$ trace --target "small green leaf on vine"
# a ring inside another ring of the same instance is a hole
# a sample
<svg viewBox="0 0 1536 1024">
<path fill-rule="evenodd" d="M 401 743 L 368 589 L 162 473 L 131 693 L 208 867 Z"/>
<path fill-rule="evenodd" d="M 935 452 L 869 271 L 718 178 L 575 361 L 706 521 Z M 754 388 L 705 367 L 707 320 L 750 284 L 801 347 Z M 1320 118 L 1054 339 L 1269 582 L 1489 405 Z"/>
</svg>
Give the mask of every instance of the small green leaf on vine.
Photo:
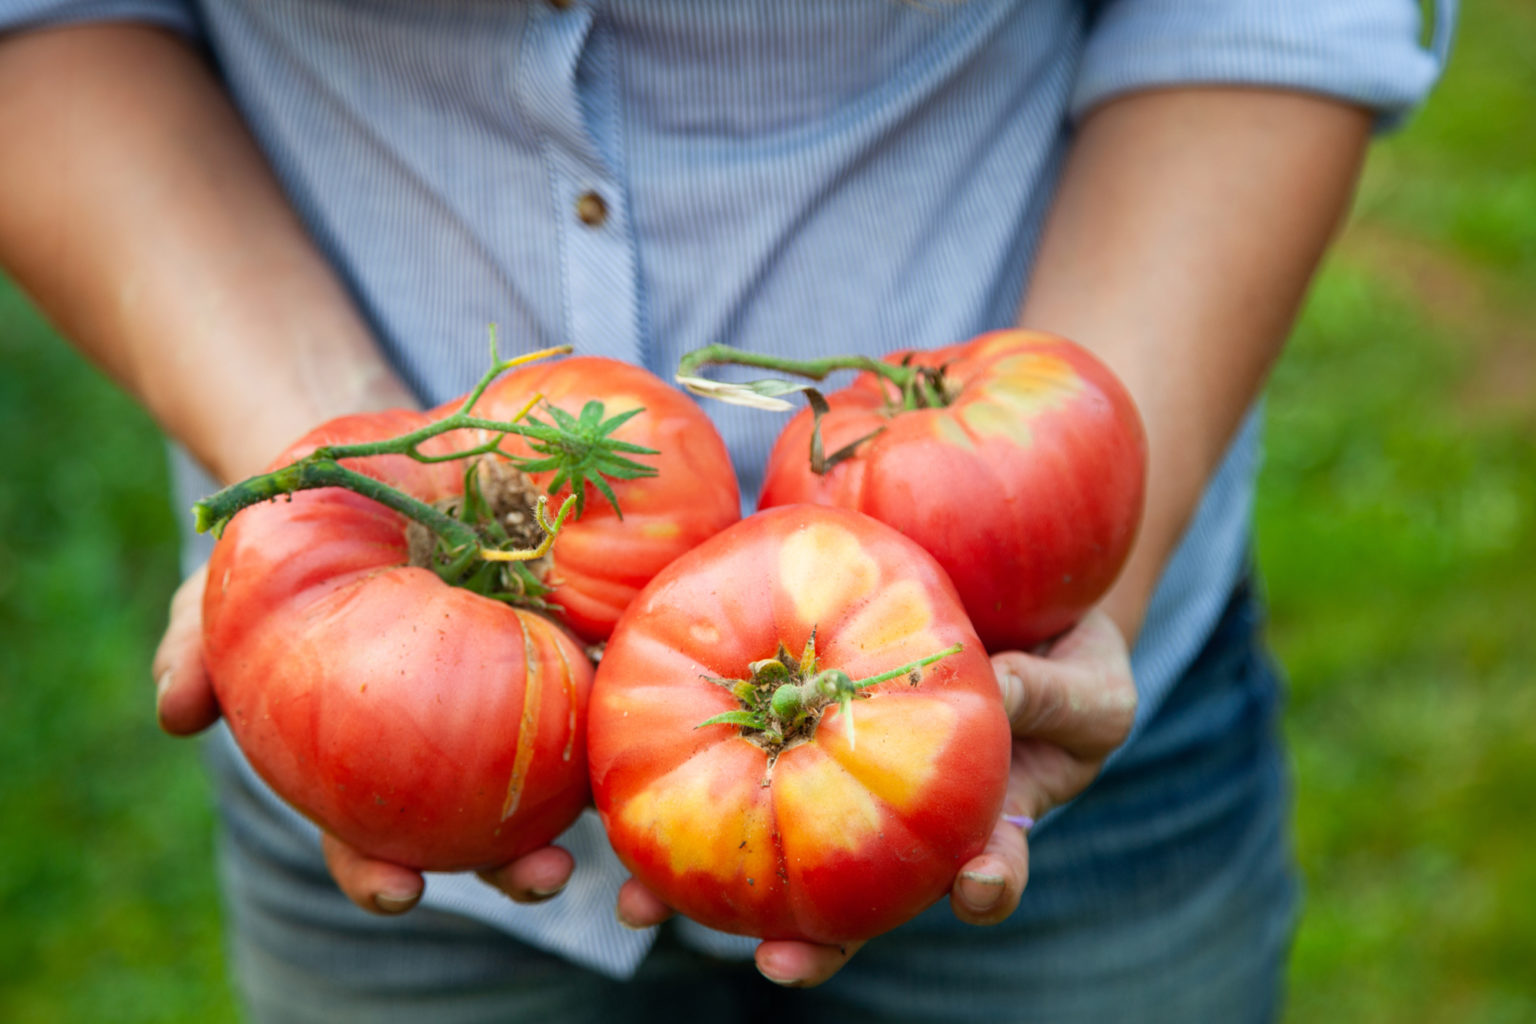
<svg viewBox="0 0 1536 1024">
<path fill-rule="evenodd" d="M 767 729 L 767 722 L 762 715 L 746 710 L 732 710 L 712 717 L 699 723 L 695 728 L 700 728 L 718 724 L 733 725 L 751 729 L 762 730 Z"/>
</svg>

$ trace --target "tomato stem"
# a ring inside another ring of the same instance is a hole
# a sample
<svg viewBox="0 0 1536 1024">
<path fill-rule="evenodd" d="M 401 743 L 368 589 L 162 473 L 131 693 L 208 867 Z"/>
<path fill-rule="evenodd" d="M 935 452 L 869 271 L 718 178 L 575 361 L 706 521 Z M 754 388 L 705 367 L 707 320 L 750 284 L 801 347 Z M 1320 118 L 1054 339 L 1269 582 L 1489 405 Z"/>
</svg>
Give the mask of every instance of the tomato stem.
<svg viewBox="0 0 1536 1024">
<path fill-rule="evenodd" d="M 862 689 L 906 675 L 913 685 L 917 685 L 921 677 L 917 670 L 953 654 L 959 653 L 963 648 L 963 644 L 957 643 L 948 648 L 885 672 L 856 681 L 852 685 L 855 690 Z"/>
<path fill-rule="evenodd" d="M 235 513 L 248 506 L 305 490 L 327 487 L 341 487 L 362 495 L 420 522 L 455 547 L 478 547 L 478 538 L 471 527 L 438 509 L 378 480 L 339 464 L 335 459 L 313 454 L 270 473 L 258 475 L 226 488 L 192 506 L 197 531 L 219 535 Z"/>
<path fill-rule="evenodd" d="M 703 368 L 712 365 L 736 365 L 780 371 L 819 382 L 838 370 L 858 370 L 874 374 L 892 386 L 899 400 L 890 402 L 893 410 L 904 411 L 948 406 L 952 397 L 946 384 L 943 366 L 914 365 L 911 352 L 900 362 L 852 354 L 801 360 L 744 350 L 722 344 L 713 344 L 689 352 L 680 359 L 676 375 L 677 382 L 693 393 L 737 404 L 780 410 L 791 408 L 781 396 L 803 390 L 814 403 L 819 393 L 808 385 L 773 379 L 737 383 L 711 380 L 700 375 Z"/>
<path fill-rule="evenodd" d="M 477 555 L 485 561 L 518 562 L 532 561 L 542 557 L 550 550 L 556 537 L 574 508 L 576 501 L 575 495 L 568 496 L 561 506 L 554 520 L 548 517 L 548 498 L 540 495 L 535 506 L 535 519 L 544 535 L 543 541 L 531 549 L 480 548 Z"/>
<path fill-rule="evenodd" d="M 774 370 L 820 381 L 837 370 L 852 369 L 874 373 L 888 380 L 903 391 L 919 376 L 917 369 L 862 355 L 837 355 L 807 360 L 798 360 L 766 353 L 757 353 L 722 344 L 712 344 L 689 352 L 680 359 L 677 372 L 679 378 L 698 379 L 701 368 L 710 365 L 735 365 Z"/>
<path fill-rule="evenodd" d="M 698 375 L 707 365 L 739 365 L 789 372 L 819 382 L 836 370 L 851 369 L 873 373 L 890 385 L 898 399 L 886 393 L 887 411 L 892 413 L 947 406 L 951 398 L 942 367 L 912 365 L 910 354 L 899 363 L 857 355 L 840 355 L 800 361 L 764 353 L 755 353 L 716 343 L 685 354 L 679 362 L 676 381 L 692 393 L 730 403 L 785 412 L 793 407 L 781 396 L 802 391 L 813 412 L 809 467 L 818 475 L 825 474 L 882 431 L 884 426 L 828 455 L 824 450 L 821 430 L 823 418 L 832 410 L 826 398 L 813 386 L 776 379 L 769 379 L 737 383 L 716 381 Z"/>
<path fill-rule="evenodd" d="M 503 360 L 498 355 L 494 325 L 491 330 L 491 366 L 453 414 L 388 440 L 322 446 L 287 466 L 235 483 L 193 505 L 196 530 L 220 535 L 234 515 L 246 507 L 311 488 L 342 487 L 371 499 L 423 525 L 440 540 L 431 567 L 450 582 L 486 592 L 489 596 L 536 600 L 542 587 L 521 564 L 544 556 L 570 515 L 582 515 L 588 483 L 622 516 L 610 481 L 655 476 L 657 469 L 627 456 L 658 454 L 652 449 L 617 440 L 610 435 L 642 409 L 633 409 L 608 418 L 601 402 L 589 401 L 577 416 L 546 403 L 547 423 L 530 415 L 543 397 L 535 394 L 507 421 L 476 417 L 472 410 L 490 384 L 506 370 L 537 360 L 571 352 L 570 345 L 549 348 Z M 547 499 L 541 496 L 533 513 L 543 538 L 532 547 L 521 547 L 501 529 L 478 522 L 485 510 L 475 491 L 471 464 L 462 516 L 453 515 L 345 465 L 341 461 L 400 454 L 426 464 L 495 456 L 524 473 L 554 471 L 548 490 L 552 495 L 568 484 L 572 492 L 551 519 Z M 490 439 L 462 450 L 433 454 L 420 450 L 424 441 L 464 428 L 489 432 Z M 534 456 L 514 456 L 500 449 L 504 438 L 514 434 L 525 438 Z M 487 563 L 512 563 L 479 584 L 469 582 L 479 575 L 477 567 Z"/>
</svg>

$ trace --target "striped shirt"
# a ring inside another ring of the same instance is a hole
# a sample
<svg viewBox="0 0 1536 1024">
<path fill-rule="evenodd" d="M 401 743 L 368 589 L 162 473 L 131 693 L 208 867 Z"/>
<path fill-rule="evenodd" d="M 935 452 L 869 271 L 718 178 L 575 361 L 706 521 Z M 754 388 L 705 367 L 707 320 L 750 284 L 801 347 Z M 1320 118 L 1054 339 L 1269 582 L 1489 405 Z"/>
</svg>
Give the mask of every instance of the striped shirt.
<svg viewBox="0 0 1536 1024">
<path fill-rule="evenodd" d="M 572 0 L 557 3 L 487 0 L 0 0 L 0 22 L 10 27 L 110 17 L 172 26 L 203 44 L 316 241 L 341 273 L 391 361 L 428 404 L 462 393 L 484 368 L 486 323 L 500 323 L 506 348 L 560 344 L 641 364 L 668 378 L 682 353 L 715 341 L 798 356 L 944 345 L 1012 322 L 1074 119 L 1115 95 L 1168 84 L 1236 83 L 1304 90 L 1370 106 L 1389 124 L 1425 96 L 1443 61 L 1453 3 L 1439 3 L 1431 45 L 1424 46 L 1417 0 L 1109 0 L 1093 4 L 1054 0 Z M 1156 592 L 1133 658 L 1144 724 L 1204 641 L 1246 563 L 1258 437 L 1257 416 L 1251 414 L 1214 477 Z M 467 876 L 432 878 L 424 902 L 477 918 L 613 975 L 632 973 L 651 940 L 614 924 L 613 891 L 623 873 L 590 819 L 565 837 L 581 867 L 559 902 L 518 908 Z M 752 499 L 778 420 L 768 414 L 710 403 Z M 692 941 L 719 953 L 746 953 L 753 942 L 690 930 Z M 183 458 L 178 469 L 187 499 L 210 488 Z"/>
</svg>

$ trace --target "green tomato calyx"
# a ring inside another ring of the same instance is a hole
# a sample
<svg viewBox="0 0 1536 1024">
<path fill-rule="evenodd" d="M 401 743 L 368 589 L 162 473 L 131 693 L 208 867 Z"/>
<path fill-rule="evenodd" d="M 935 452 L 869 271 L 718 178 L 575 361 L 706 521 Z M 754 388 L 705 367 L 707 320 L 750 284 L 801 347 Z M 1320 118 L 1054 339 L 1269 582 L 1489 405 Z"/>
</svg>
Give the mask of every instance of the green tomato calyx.
<svg viewBox="0 0 1536 1024">
<path fill-rule="evenodd" d="M 739 679 L 705 677 L 730 690 L 742 707 L 709 718 L 696 726 L 728 725 L 738 727 L 744 737 L 764 748 L 773 758 L 784 749 L 811 739 L 827 709 L 836 704 L 844 716 L 850 748 L 855 744 L 853 701 L 868 697 L 868 688 L 905 675 L 914 687 L 921 682 L 924 667 L 963 649 L 961 643 L 874 676 L 856 680 L 840 668 L 820 669 L 815 650 L 816 635 L 813 629 L 801 655 L 796 658 L 781 641 L 776 656 L 749 663 L 749 676 Z"/>
</svg>

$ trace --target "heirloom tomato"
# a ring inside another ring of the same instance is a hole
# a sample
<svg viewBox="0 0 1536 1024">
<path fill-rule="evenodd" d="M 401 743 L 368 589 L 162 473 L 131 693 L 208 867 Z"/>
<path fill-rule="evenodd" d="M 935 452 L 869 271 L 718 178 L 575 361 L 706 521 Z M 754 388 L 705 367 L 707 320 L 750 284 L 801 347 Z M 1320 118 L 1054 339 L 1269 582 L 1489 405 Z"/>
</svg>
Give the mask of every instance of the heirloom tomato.
<svg viewBox="0 0 1536 1024">
<path fill-rule="evenodd" d="M 204 659 L 223 714 L 250 763 L 278 794 L 322 827 L 369 856 L 424 870 L 455 870 L 498 865 L 549 842 L 573 821 L 589 800 L 585 731 L 592 667 L 582 646 L 556 622 L 568 603 L 584 634 L 600 637 L 641 582 L 677 552 L 738 517 L 733 480 L 720 438 L 693 403 L 644 371 L 621 372 L 608 360 L 572 359 L 533 382 L 503 380 L 474 404 L 473 418 L 512 420 L 535 394 L 528 387 L 547 388 L 552 402 L 575 406 L 578 430 L 668 447 L 648 459 L 658 474 L 602 481 L 590 465 L 578 473 L 593 490 L 579 520 L 566 523 L 549 556 L 503 578 L 483 547 L 470 544 L 466 586 L 449 585 L 431 535 L 391 506 L 334 485 L 305 490 L 211 517 L 225 526 L 212 555 L 204 598 Z M 501 548 L 521 552 L 539 538 L 531 486 L 496 455 L 452 456 L 495 439 L 478 428 L 460 427 L 416 443 L 419 454 L 444 461 L 419 461 L 405 454 L 325 455 L 332 472 L 354 471 L 423 504 L 463 515 L 477 506 Z M 276 460 L 274 472 L 231 489 L 265 497 L 300 486 L 295 468 L 337 447 L 385 441 L 441 423 L 453 410 L 420 413 L 398 410 L 337 419 L 311 432 Z M 730 478 L 730 499 L 700 494 L 700 479 L 714 486 Z M 507 437 L 501 449 L 537 462 L 544 452 L 530 452 Z M 587 549 L 610 543 L 607 576 Z M 627 512 L 620 521 L 600 492 L 606 488 Z M 512 580 L 508 588 L 474 590 L 488 578 Z M 523 599 L 546 614 L 516 606 Z"/>
<path fill-rule="evenodd" d="M 1132 399 L 1115 375 L 1087 350 L 1065 339 L 1022 329 L 986 333 L 962 345 L 890 356 L 887 362 L 916 370 L 915 385 L 904 394 L 886 377 L 867 371 L 825 399 L 830 409 L 821 420 L 824 450 L 844 455 L 823 474 L 813 470 L 809 456 L 814 410 L 804 409 L 785 427 L 769 456 L 759 507 L 809 502 L 857 509 L 895 527 L 932 553 L 952 578 L 979 635 L 989 650 L 1027 649 L 1066 630 L 1103 595 L 1120 571 L 1134 540 L 1142 510 L 1146 456 L 1142 425 Z"/>
<path fill-rule="evenodd" d="M 998 819 L 1009 765 L 1010 733 L 994 672 L 947 578 L 931 557 L 891 528 L 853 511 L 804 505 L 755 514 L 684 555 L 656 577 L 621 618 L 598 669 L 590 709 L 589 749 L 595 800 L 614 849 L 631 872 L 673 908 L 711 927 L 763 938 L 835 943 L 871 937 L 909 919 L 948 891 L 962 865 L 982 850 Z"/>
<path fill-rule="evenodd" d="M 551 552 L 547 576 L 554 590 L 548 599 L 560 608 L 560 621 L 588 642 L 605 638 L 632 597 L 659 571 L 679 555 L 740 519 L 740 499 L 735 472 L 718 431 L 690 397 L 640 367 L 601 357 L 580 357 L 530 365 L 504 375 L 489 387 L 475 409 L 478 415 L 496 419 L 510 418 L 534 394 L 575 417 L 589 400 L 601 401 L 610 417 L 641 407 L 646 411 L 621 426 L 613 437 L 657 451 L 643 460 L 657 469 L 656 475 L 623 481 L 618 511 L 589 483 L 582 517 L 566 525 Z M 530 456 L 528 439 L 512 436 L 501 447 L 512 456 Z M 529 474 L 539 487 L 547 487 L 556 474 L 552 469 Z"/>
</svg>

